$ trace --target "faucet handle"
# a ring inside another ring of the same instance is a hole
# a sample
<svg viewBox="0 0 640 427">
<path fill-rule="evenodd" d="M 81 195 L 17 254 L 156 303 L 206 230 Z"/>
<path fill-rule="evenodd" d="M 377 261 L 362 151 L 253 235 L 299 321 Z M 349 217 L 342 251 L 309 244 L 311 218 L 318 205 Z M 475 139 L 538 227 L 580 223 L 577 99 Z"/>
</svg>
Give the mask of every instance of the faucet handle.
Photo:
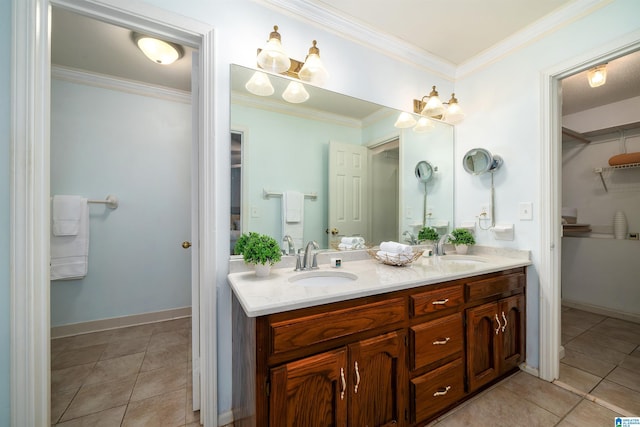
<svg viewBox="0 0 640 427">
<path fill-rule="evenodd" d="M 311 269 L 317 269 L 319 268 L 317 262 L 317 252 L 315 252 L 314 254 L 313 252 L 312 264 Z"/>
<path fill-rule="evenodd" d="M 302 263 L 302 257 L 304 256 L 303 251 L 301 248 L 298 250 L 298 254 L 293 253 L 296 258 L 296 266 L 294 271 L 301 271 L 303 270 Z"/>
</svg>

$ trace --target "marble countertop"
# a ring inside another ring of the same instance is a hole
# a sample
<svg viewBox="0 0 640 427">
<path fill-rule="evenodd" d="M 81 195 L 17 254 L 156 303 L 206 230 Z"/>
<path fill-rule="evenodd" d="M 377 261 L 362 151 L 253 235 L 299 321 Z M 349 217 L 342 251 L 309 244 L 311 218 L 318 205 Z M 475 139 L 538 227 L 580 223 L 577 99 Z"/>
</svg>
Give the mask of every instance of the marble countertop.
<svg viewBox="0 0 640 427">
<path fill-rule="evenodd" d="M 401 267 L 385 265 L 367 256 L 357 256 L 338 253 L 318 254 L 319 268 L 316 272 L 335 272 L 350 273 L 358 277 L 354 280 L 330 285 L 316 283 L 307 285 L 289 281 L 292 277 L 308 272 L 295 272 L 289 265 L 291 261 L 283 258 L 282 268 L 272 268 L 271 273 L 268 277 L 257 277 L 253 271 L 232 272 L 228 276 L 228 282 L 248 317 L 254 317 L 379 294 L 468 277 L 524 266 L 531 264 L 529 251 L 484 248 L 473 247 L 474 251 L 465 257 L 481 262 L 457 262 L 444 261 L 438 257 L 421 257 L 410 265 Z M 329 266 L 329 257 L 343 257 L 342 268 L 333 268 Z"/>
</svg>

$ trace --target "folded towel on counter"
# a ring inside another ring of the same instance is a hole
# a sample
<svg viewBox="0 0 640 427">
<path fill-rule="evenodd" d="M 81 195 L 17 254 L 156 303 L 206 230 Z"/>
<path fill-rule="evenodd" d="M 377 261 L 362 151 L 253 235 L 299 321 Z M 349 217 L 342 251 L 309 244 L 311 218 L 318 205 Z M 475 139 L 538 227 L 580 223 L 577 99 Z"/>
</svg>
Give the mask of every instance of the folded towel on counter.
<svg viewBox="0 0 640 427">
<path fill-rule="evenodd" d="M 341 242 L 342 244 L 349 245 L 358 245 L 356 244 L 364 245 L 365 241 L 364 237 L 358 236 L 354 236 L 352 237 L 342 237 Z"/>
<path fill-rule="evenodd" d="M 630 153 L 626 153 L 613 156 L 609 159 L 609 165 L 614 166 L 624 165 L 629 164 L 640 163 L 640 152 L 634 152 Z"/>
<path fill-rule="evenodd" d="M 413 254 L 413 250 L 411 246 L 392 241 L 382 242 L 380 245 L 380 251 L 391 253 L 409 255 Z"/>
<path fill-rule="evenodd" d="M 338 245 L 338 249 L 341 250 L 346 250 L 363 249 L 365 244 L 361 243 L 349 244 L 347 243 L 341 243 Z"/>
<path fill-rule="evenodd" d="M 50 263 L 50 280 L 69 280 L 80 279 L 86 276 L 88 269 L 89 235 L 89 217 L 87 199 L 83 198 L 81 201 L 82 209 L 78 233 L 74 236 L 58 236 L 52 235 L 50 243 L 51 256 Z"/>
<path fill-rule="evenodd" d="M 53 197 L 52 210 L 52 231 L 54 236 L 74 236 L 78 234 L 80 225 L 80 219 L 82 212 L 82 199 L 80 196 L 66 195 L 57 195 Z"/>
</svg>

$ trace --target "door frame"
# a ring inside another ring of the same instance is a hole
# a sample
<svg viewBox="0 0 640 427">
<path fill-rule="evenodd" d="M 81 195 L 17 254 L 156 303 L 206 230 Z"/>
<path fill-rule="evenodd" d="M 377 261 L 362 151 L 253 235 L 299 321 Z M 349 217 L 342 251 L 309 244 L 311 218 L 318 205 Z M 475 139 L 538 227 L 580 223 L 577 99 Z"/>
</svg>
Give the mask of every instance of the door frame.
<svg viewBox="0 0 640 427">
<path fill-rule="evenodd" d="M 128 26 L 168 35 L 198 47 L 200 52 L 200 77 L 198 143 L 198 192 L 199 242 L 192 242 L 199 245 L 199 328 L 208 332 L 200 336 L 201 384 L 201 421 L 206 427 L 217 425 L 217 341 L 215 276 L 217 265 L 215 240 L 214 181 L 216 169 L 214 146 L 214 31 L 211 26 L 143 3 L 117 0 L 19 0 L 12 0 L 11 112 L 10 254 L 11 324 L 11 423 L 13 427 L 25 426 L 44 427 L 50 425 L 50 305 L 49 281 L 50 155 L 50 9 L 52 5 L 112 21 L 126 22 Z"/>
<path fill-rule="evenodd" d="M 561 134 L 562 126 L 561 108 L 562 104 L 560 80 L 576 73 L 640 49 L 640 31 L 635 31 L 545 70 L 541 71 L 541 132 L 540 197 L 541 211 L 540 234 L 539 315 L 539 377 L 547 381 L 552 381 L 559 378 L 561 339 L 561 244 L 562 230 L 561 225 L 562 185 L 562 138 Z"/>
</svg>

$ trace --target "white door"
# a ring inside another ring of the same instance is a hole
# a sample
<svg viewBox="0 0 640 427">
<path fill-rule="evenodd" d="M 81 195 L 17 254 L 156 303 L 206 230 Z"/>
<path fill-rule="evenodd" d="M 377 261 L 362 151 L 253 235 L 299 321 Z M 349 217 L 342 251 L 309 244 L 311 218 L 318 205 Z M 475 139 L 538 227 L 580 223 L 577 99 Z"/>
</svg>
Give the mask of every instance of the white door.
<svg viewBox="0 0 640 427">
<path fill-rule="evenodd" d="M 368 153 L 367 148 L 362 146 L 331 141 L 329 145 L 329 203 L 328 226 L 330 247 L 336 248 L 343 236 L 361 236 L 368 240 L 366 234 L 368 227 L 368 215 L 366 211 L 368 204 L 368 166 L 367 161 Z"/>
</svg>

